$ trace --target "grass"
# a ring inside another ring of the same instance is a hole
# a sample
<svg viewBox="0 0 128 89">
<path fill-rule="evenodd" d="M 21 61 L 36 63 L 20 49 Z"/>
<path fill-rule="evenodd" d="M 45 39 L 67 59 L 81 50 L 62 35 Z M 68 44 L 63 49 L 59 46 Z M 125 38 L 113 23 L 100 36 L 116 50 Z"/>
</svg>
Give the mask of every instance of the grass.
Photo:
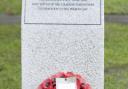
<svg viewBox="0 0 128 89">
<path fill-rule="evenodd" d="M 128 14 L 128 7 L 127 9 L 128 5 L 128 0 L 105 0 L 105 14 Z"/>
<path fill-rule="evenodd" d="M 128 5 L 128 0 L 105 0 L 105 14 L 128 14 L 128 7 L 127 9 Z M 21 14 L 21 0 L 0 0 L 0 13 L 2 13 L 12 15 L 14 14 L 17 15 Z"/>
<path fill-rule="evenodd" d="M 0 14 L 4 14 L 13 15 L 21 14 L 21 0 L 0 0 Z"/>
<path fill-rule="evenodd" d="M 120 71 L 120 70 L 115 72 L 109 73 L 105 73 L 105 89 L 127 89 L 128 87 L 128 71 L 127 73 L 128 69 L 126 70 L 121 69 L 124 71 Z M 118 69 L 117 68 L 117 70 L 118 70 Z"/>
<path fill-rule="evenodd" d="M 105 41 L 105 89 L 127 89 L 128 87 L 128 59 L 127 61 L 128 57 L 128 29 L 127 31 L 128 26 L 127 25 L 113 24 L 106 24 Z"/>
<path fill-rule="evenodd" d="M 128 87 L 128 65 L 128 54 L 127 49 L 128 51 L 128 29 L 127 31 L 128 26 L 127 25 L 115 24 L 106 24 L 105 41 L 105 89 L 127 89 Z M 20 26 L 18 25 L 0 25 L 0 89 L 21 89 L 21 74 L 20 53 Z"/>
<path fill-rule="evenodd" d="M 21 73 L 20 75 L 21 71 L 20 58 L 20 30 L 19 26 L 15 25 L 11 26 L 12 25 L 0 25 L 0 89 L 20 89 L 21 85 Z"/>
<path fill-rule="evenodd" d="M 112 24 L 107 24 L 106 26 L 106 30 L 105 34 L 106 32 L 105 36 L 106 34 L 105 43 L 106 41 L 105 46 L 105 54 L 106 52 L 105 57 L 105 64 L 107 68 L 109 67 L 118 66 L 127 65 L 128 63 L 128 26 L 124 25 L 119 25 L 115 24 L 111 25 Z"/>
</svg>

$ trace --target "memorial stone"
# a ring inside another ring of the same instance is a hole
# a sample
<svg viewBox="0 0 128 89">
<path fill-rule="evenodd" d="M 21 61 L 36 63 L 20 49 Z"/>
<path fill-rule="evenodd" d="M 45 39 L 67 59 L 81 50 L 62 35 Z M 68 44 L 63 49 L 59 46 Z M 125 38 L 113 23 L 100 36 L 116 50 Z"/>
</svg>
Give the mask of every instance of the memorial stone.
<svg viewBox="0 0 128 89">
<path fill-rule="evenodd" d="M 22 7 L 22 89 L 37 89 L 37 88 L 42 81 L 55 74 L 59 72 L 67 71 L 79 74 L 84 77 L 85 80 L 89 83 L 92 88 L 93 89 L 104 89 L 104 1 L 102 0 L 23 0 Z"/>
</svg>

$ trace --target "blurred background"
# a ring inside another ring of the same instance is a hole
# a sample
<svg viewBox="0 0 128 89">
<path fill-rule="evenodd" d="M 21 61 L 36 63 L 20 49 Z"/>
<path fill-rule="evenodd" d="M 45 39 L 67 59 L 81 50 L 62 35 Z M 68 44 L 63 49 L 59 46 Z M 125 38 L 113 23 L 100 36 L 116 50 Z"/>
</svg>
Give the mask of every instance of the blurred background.
<svg viewBox="0 0 128 89">
<path fill-rule="evenodd" d="M 105 0 L 105 89 L 128 89 L 128 0 Z M 20 21 L 21 9 L 21 0 L 0 0 L 0 89 L 21 89 L 21 41 L 21 37 L 20 39 L 21 33 Z"/>
</svg>

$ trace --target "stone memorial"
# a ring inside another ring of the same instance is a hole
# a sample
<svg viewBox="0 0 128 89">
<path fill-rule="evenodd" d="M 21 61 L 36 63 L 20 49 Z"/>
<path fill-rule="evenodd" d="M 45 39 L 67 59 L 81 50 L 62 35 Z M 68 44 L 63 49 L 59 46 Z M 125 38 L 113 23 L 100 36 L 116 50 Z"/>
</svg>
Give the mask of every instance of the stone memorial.
<svg viewBox="0 0 128 89">
<path fill-rule="evenodd" d="M 90 85 L 92 89 L 104 89 L 104 1 L 102 0 L 23 0 L 22 3 L 22 59 L 22 89 L 38 89 L 38 87 L 42 82 L 43 81 L 51 76 L 60 72 L 71 72 L 76 73 L 82 76 Z"/>
</svg>

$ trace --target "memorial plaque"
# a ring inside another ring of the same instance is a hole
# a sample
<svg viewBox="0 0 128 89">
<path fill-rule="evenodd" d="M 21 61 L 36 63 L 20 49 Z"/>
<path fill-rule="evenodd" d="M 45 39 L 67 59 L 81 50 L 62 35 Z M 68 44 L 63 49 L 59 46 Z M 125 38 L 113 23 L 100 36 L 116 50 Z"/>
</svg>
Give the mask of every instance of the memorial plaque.
<svg viewBox="0 0 128 89">
<path fill-rule="evenodd" d="M 73 24 L 83 25 L 87 24 L 88 25 L 97 25 L 101 24 L 101 0 L 24 0 L 24 7 L 23 5 L 24 13 L 24 23 L 29 24 L 70 24 L 75 25 Z"/>
<path fill-rule="evenodd" d="M 23 0 L 22 7 L 22 62 L 22 89 L 38 89 L 38 87 L 41 83 L 43 81 L 53 75 L 59 72 L 63 72 L 64 71 L 76 73 L 80 75 L 85 79 L 87 83 L 89 83 L 92 88 L 93 89 L 104 89 L 104 1 L 102 0 Z"/>
</svg>

